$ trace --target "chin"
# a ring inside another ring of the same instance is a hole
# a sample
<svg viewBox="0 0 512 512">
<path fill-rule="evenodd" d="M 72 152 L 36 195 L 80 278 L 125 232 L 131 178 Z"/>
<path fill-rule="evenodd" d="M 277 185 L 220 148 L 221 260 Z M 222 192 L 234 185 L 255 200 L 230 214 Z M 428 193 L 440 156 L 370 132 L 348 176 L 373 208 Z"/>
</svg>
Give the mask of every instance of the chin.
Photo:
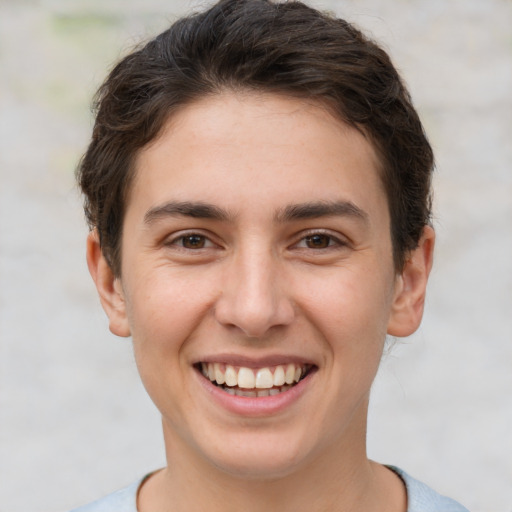
<svg viewBox="0 0 512 512">
<path fill-rule="evenodd" d="M 308 456 L 291 443 L 282 440 L 258 439 L 251 438 L 244 441 L 231 442 L 225 449 L 216 450 L 214 454 L 210 451 L 209 456 L 210 462 L 217 468 L 228 475 L 248 480 L 273 480 L 286 477 L 298 470 L 307 460 Z"/>
</svg>

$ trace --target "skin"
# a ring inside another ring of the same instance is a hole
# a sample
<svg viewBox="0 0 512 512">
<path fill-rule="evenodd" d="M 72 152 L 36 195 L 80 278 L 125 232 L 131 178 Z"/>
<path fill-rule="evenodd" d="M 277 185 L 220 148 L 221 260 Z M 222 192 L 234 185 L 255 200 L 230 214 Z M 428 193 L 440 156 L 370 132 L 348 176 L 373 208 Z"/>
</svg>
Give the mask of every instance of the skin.
<svg viewBox="0 0 512 512">
<path fill-rule="evenodd" d="M 367 459 L 365 441 L 369 392 L 380 361 L 386 334 L 406 337 L 420 325 L 434 242 L 434 232 L 427 226 L 416 250 L 409 254 L 403 271 L 397 275 L 393 263 L 387 200 L 378 173 L 379 162 L 371 143 L 359 132 L 336 119 L 320 106 L 280 95 L 227 93 L 196 102 L 171 117 L 160 136 L 138 154 L 136 179 L 129 197 L 123 228 L 121 278 L 115 278 L 103 256 L 95 232 L 88 239 L 88 264 L 109 319 L 111 331 L 120 336 L 132 336 L 136 360 L 143 383 L 161 413 L 169 466 L 148 479 L 139 494 L 139 511 L 184 510 L 236 511 L 300 510 L 406 511 L 406 495 L 402 482 L 393 472 Z M 315 372 L 304 382 L 302 394 L 278 411 L 244 415 L 219 406 L 205 389 L 194 364 L 214 358 L 256 362 L 262 359 L 304 361 L 314 365 Z M 199 212 L 198 203 L 209 205 L 208 214 Z M 337 205 L 325 212 L 317 206 Z"/>
</svg>

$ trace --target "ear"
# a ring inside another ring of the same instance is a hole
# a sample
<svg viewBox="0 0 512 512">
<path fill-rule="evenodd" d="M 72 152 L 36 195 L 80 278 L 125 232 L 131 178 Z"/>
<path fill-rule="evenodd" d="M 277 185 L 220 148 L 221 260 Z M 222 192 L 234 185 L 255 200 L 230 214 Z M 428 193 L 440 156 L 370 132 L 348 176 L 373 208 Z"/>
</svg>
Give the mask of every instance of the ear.
<svg viewBox="0 0 512 512">
<path fill-rule="evenodd" d="M 89 235 L 87 239 L 87 260 L 89 271 L 94 281 L 100 297 L 101 304 L 109 319 L 109 327 L 111 332 L 116 335 L 123 337 L 127 337 L 131 335 L 126 312 L 126 304 L 120 279 L 115 277 L 110 266 L 104 256 L 100 246 L 98 233 L 95 229 Z"/>
<path fill-rule="evenodd" d="M 429 226 L 425 226 L 417 248 L 409 254 L 402 272 L 397 276 L 395 292 L 387 333 L 392 336 L 403 337 L 408 336 L 418 329 L 423 315 L 427 281 L 432 267 L 435 236 L 435 231 Z"/>
</svg>

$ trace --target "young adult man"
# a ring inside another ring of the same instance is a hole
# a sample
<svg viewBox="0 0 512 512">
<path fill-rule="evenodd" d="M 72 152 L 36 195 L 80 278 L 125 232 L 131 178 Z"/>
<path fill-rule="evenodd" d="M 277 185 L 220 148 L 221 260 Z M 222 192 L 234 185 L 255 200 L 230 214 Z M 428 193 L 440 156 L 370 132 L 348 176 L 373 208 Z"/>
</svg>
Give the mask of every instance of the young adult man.
<svg viewBox="0 0 512 512">
<path fill-rule="evenodd" d="M 133 337 L 135 357 L 143 383 L 162 415 L 168 465 L 137 483 L 82 510 L 173 511 L 231 510 L 448 512 L 466 509 L 434 492 L 399 469 L 368 460 L 365 443 L 369 394 L 387 336 L 408 336 L 420 324 L 435 235 L 430 225 L 430 185 L 433 155 L 408 94 L 386 53 L 346 22 L 328 16 L 295 1 L 282 4 L 259 0 L 226 0 L 197 15 L 182 20 L 118 64 L 100 90 L 94 136 L 78 170 L 91 229 L 87 245 L 88 264 L 114 334 Z"/>
</svg>

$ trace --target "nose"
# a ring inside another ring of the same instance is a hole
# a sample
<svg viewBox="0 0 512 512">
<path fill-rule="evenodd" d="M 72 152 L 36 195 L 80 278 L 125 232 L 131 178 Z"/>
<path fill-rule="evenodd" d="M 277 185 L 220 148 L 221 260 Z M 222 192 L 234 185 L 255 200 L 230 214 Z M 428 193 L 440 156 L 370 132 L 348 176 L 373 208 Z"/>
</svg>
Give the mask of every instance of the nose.
<svg viewBox="0 0 512 512">
<path fill-rule="evenodd" d="M 215 313 L 217 321 L 225 326 L 239 329 L 246 337 L 257 338 L 264 337 L 272 328 L 289 325 L 292 321 L 295 314 L 292 302 L 287 293 L 285 280 L 279 264 L 271 254 L 258 253 L 248 251 L 237 255 L 227 264 L 222 285 L 222 291 L 215 306 Z"/>
</svg>

